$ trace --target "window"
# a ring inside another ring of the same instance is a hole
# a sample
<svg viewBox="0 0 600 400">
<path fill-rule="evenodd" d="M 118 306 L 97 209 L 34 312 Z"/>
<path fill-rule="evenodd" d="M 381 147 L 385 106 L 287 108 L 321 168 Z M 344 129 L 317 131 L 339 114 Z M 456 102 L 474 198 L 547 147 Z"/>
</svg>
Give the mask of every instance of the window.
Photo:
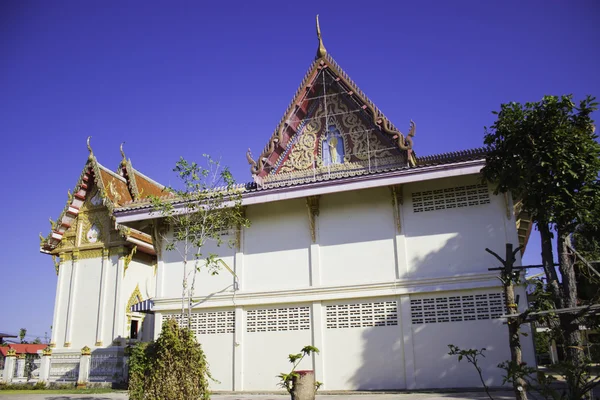
<svg viewBox="0 0 600 400">
<path fill-rule="evenodd" d="M 476 185 L 469 185 L 428 191 L 416 192 L 412 193 L 413 212 L 421 212 L 459 208 L 486 204 L 490 204 L 489 190 L 487 184 L 478 184 Z"/>
</svg>

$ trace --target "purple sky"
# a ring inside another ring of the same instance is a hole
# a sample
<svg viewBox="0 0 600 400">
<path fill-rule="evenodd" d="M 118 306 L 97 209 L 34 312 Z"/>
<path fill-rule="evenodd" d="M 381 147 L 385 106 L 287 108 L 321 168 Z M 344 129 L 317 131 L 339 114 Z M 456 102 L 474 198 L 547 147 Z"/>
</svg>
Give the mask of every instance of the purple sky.
<svg viewBox="0 0 600 400">
<path fill-rule="evenodd" d="M 598 60 L 600 3 L 593 1 L 359 1 L 245 2 L 155 1 L 104 2 L 7 0 L 0 3 L 0 115 L 2 192 L 1 218 L 6 224 L 0 235 L 2 246 L 0 306 L 0 331 L 16 332 L 25 326 L 33 336 L 44 336 L 52 323 L 56 278 L 51 258 L 39 253 L 38 232 L 49 233 L 48 217 L 57 218 L 66 202 L 67 190 L 74 187 L 87 157 L 85 138 L 92 134 L 92 147 L 100 162 L 114 171 L 120 161 L 119 144 L 125 140 L 125 150 L 136 168 L 166 185 L 175 181 L 171 169 L 180 156 L 199 161 L 202 153 L 211 154 L 229 165 L 238 181 L 251 180 L 244 153 L 249 146 L 256 154 L 263 148 L 295 92 L 317 49 L 314 18 L 319 12 L 325 46 L 340 65 L 401 130 L 407 133 L 410 119 L 417 123 L 415 150 L 419 156 L 482 146 L 483 127 L 494 122 L 492 112 L 503 102 L 539 100 L 544 94 L 600 95 Z M 539 262 L 539 238 L 534 234 L 524 262 Z"/>
</svg>

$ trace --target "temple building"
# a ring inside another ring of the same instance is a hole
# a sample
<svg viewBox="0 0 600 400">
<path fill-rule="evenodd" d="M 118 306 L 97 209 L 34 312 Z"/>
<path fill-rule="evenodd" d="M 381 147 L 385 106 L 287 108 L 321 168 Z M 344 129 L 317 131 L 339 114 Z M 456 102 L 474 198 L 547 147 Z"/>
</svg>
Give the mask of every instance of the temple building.
<svg viewBox="0 0 600 400">
<path fill-rule="evenodd" d="M 276 374 L 290 369 L 286 356 L 309 344 L 321 349 L 321 354 L 303 361 L 299 369 L 313 369 L 324 390 L 365 390 L 480 387 L 479 378 L 471 366 L 447 354 L 449 343 L 465 348 L 487 348 L 486 358 L 480 361 L 489 386 L 501 386 L 503 377 L 496 364 L 510 358 L 503 294 L 496 272 L 487 271 L 497 264 L 483 249 L 503 252 L 506 243 L 526 245 L 531 225 L 511 196 L 493 195 L 493 188 L 482 181 L 480 172 L 485 163 L 484 149 L 420 157 L 412 148 L 417 124 L 407 121 L 408 133 L 401 132 L 356 85 L 324 48 L 317 20 L 318 51 L 286 111 L 257 158 L 247 153 L 252 180 L 238 187 L 250 226 L 235 232 L 235 246 L 213 248 L 233 271 L 213 276 L 202 270 L 197 284 L 191 325 L 206 353 L 214 377 L 213 390 L 278 390 Z M 151 195 L 165 196 L 164 187 L 136 170 L 124 154 L 116 173 L 100 164 L 88 143 L 89 156 L 76 187 L 48 236 L 41 238 L 41 250 L 53 257 L 58 277 L 52 335 L 53 355 L 67 355 L 88 345 L 94 353 L 112 357 L 114 367 L 127 344 L 157 337 L 166 318 L 185 319 L 181 314 L 182 260 L 158 240 L 155 229 L 165 229 L 147 197 Z M 535 365 L 531 336 L 522 336 L 524 361 Z M 517 288 L 521 300 L 526 298 L 524 287 Z"/>
</svg>

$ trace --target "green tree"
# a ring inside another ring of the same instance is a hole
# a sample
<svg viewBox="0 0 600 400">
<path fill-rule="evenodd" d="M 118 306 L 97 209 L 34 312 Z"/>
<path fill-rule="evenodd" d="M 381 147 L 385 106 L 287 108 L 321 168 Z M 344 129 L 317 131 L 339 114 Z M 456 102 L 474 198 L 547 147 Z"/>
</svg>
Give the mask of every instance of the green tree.
<svg viewBox="0 0 600 400">
<path fill-rule="evenodd" d="M 27 333 L 27 329 L 23 328 L 20 328 L 19 335 L 20 343 L 27 343 L 27 341 L 25 339 Z"/>
<path fill-rule="evenodd" d="M 174 169 L 183 184 L 183 189 L 167 188 L 166 190 L 173 197 L 152 197 L 153 208 L 163 219 L 169 229 L 154 229 L 154 235 L 158 243 L 166 243 L 165 250 L 178 252 L 183 262 L 182 291 L 182 314 L 187 321 L 189 327 L 195 294 L 194 292 L 197 274 L 201 268 L 206 268 L 212 274 L 218 274 L 222 266 L 235 275 L 218 254 L 204 252 L 207 242 L 214 242 L 219 247 L 226 241 L 229 246 L 234 246 L 235 240 L 232 231 L 250 225 L 244 214 L 241 199 L 241 190 L 236 187 L 234 179 L 227 167 L 222 167 L 221 163 L 204 154 L 207 166 L 203 167 L 196 163 L 180 158 Z"/>
<path fill-rule="evenodd" d="M 595 99 L 589 96 L 576 105 L 571 95 L 560 97 L 547 95 L 540 101 L 526 104 L 514 103 L 502 104 L 495 123 L 486 131 L 484 142 L 488 149 L 485 166 L 482 172 L 485 180 L 497 185 L 496 193 L 511 193 L 522 200 L 524 210 L 530 214 L 540 233 L 542 248 L 542 260 L 549 288 L 556 308 L 571 308 L 577 306 L 577 285 L 570 237 L 577 227 L 590 221 L 593 215 L 593 210 L 600 201 L 600 186 L 597 181 L 600 170 L 600 150 L 591 115 L 598 108 Z M 560 327 L 566 347 L 566 361 L 579 372 L 586 368 L 582 349 L 578 318 L 574 313 L 559 314 Z M 588 379 L 584 373 L 573 373 L 566 379 L 572 399 L 583 398 L 582 391 Z M 560 281 L 554 267 L 553 240 L 557 242 Z"/>
</svg>

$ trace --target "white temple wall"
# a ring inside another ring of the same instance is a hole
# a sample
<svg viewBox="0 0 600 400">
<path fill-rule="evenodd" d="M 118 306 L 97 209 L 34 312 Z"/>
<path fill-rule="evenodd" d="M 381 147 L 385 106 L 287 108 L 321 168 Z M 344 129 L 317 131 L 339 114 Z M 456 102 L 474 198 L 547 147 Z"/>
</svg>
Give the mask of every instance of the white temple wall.
<svg viewBox="0 0 600 400">
<path fill-rule="evenodd" d="M 277 385 L 279 381 L 277 375 L 283 372 L 288 373 L 291 369 L 291 365 L 288 360 L 288 355 L 298 353 L 303 347 L 312 343 L 311 330 L 311 319 L 310 304 L 303 303 L 260 307 L 248 307 L 244 313 L 246 318 L 242 335 L 243 390 L 279 390 Z M 312 357 L 307 357 L 298 365 L 297 370 L 308 370 L 313 369 Z"/>
<path fill-rule="evenodd" d="M 76 267 L 77 271 L 75 285 L 75 300 L 73 304 L 72 330 L 71 347 L 79 349 L 85 346 L 93 346 L 96 341 L 96 335 L 98 312 L 100 297 L 101 268 L 102 258 L 89 258 L 76 261 L 77 265 Z"/>
<path fill-rule="evenodd" d="M 218 254 L 221 259 L 234 271 L 234 255 L 235 249 L 229 246 L 228 241 L 232 236 L 223 236 L 223 242 L 219 247 L 215 240 L 209 240 L 202 249 L 202 258 L 197 265 L 201 268 L 196 277 L 195 290 L 194 292 L 196 296 L 208 296 L 217 293 L 227 292 L 233 290 L 234 277 L 225 267 L 221 266 L 217 275 L 212 275 L 210 270 L 206 268 L 206 264 L 205 259 L 211 254 Z M 178 249 L 166 250 L 166 244 L 163 244 L 163 250 L 162 255 L 164 272 L 163 276 L 165 277 L 161 285 L 163 297 L 181 297 L 182 293 L 183 270 L 183 258 L 184 244 L 178 244 Z M 194 255 L 196 251 L 195 248 L 189 251 L 188 256 L 188 272 L 193 271 L 194 265 Z M 192 283 L 193 275 L 189 275 L 189 286 Z"/>
<path fill-rule="evenodd" d="M 321 281 L 322 285 L 343 285 L 393 281 L 395 277 L 395 257 L 394 242 L 395 226 L 391 194 L 389 188 L 377 188 L 373 189 L 333 194 L 320 197 L 320 210 L 317 223 Z"/>
<path fill-rule="evenodd" d="M 243 275 L 242 288 L 246 291 L 266 291 L 308 287 L 310 283 L 309 248 L 311 240 L 305 199 L 296 199 L 252 206 L 247 208 L 246 215 L 251 222 L 251 227 L 244 230 L 243 245 Z"/>
<path fill-rule="evenodd" d="M 486 273 L 488 267 L 496 266 L 495 261 L 484 249 L 487 247 L 503 255 L 506 241 L 510 240 L 517 246 L 516 230 L 511 230 L 507 236 L 506 224 L 515 224 L 513 216 L 509 222 L 506 216 L 506 208 L 504 197 L 493 195 L 489 187 L 487 196 L 480 191 L 481 199 L 475 199 L 471 196 L 460 199 L 462 191 L 457 188 L 479 184 L 477 176 L 463 176 L 409 184 L 404 187 L 403 230 L 406 240 L 408 271 L 408 278 L 434 278 L 449 277 L 472 273 Z M 449 195 L 459 201 L 447 201 L 431 195 L 429 191 L 458 189 Z M 415 193 L 421 193 L 424 197 L 431 196 L 430 204 L 416 201 Z M 435 209 L 415 212 L 422 205 Z"/>
</svg>

